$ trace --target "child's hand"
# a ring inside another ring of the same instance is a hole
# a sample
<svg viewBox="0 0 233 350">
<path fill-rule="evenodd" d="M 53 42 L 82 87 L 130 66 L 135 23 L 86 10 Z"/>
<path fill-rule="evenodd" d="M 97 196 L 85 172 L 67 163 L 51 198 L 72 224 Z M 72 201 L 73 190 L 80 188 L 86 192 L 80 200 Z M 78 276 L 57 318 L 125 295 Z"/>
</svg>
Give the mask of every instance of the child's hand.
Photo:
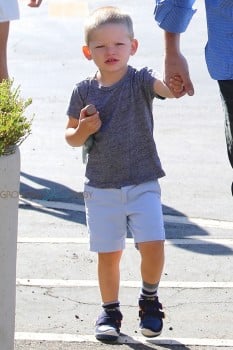
<svg viewBox="0 0 233 350">
<path fill-rule="evenodd" d="M 169 82 L 169 86 L 170 90 L 176 93 L 180 93 L 183 92 L 184 88 L 183 81 L 181 77 L 182 76 L 176 75 L 175 75 L 171 78 L 170 78 Z"/>
<path fill-rule="evenodd" d="M 88 106 L 87 106 L 81 110 L 79 121 L 79 128 L 85 129 L 85 131 L 88 135 L 88 136 L 95 133 L 96 132 L 100 129 L 102 123 L 101 122 L 98 111 L 90 116 L 87 115 L 87 110 Z"/>
</svg>

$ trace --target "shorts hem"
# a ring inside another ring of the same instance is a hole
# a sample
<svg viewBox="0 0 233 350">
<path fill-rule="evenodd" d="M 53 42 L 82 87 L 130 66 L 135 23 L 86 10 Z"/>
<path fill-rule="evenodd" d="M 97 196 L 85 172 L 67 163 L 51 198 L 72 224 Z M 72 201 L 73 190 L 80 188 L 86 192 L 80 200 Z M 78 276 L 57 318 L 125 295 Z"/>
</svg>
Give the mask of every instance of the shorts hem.
<svg viewBox="0 0 233 350">
<path fill-rule="evenodd" d="M 104 243 L 103 245 L 96 246 L 95 244 L 90 243 L 90 250 L 91 252 L 100 253 L 109 253 L 114 252 L 121 251 L 125 249 L 125 244 L 123 245 L 119 245 L 116 247 L 117 246 L 112 247 L 114 246 L 108 247 L 104 247 Z M 106 246 L 106 241 L 105 244 Z"/>
</svg>

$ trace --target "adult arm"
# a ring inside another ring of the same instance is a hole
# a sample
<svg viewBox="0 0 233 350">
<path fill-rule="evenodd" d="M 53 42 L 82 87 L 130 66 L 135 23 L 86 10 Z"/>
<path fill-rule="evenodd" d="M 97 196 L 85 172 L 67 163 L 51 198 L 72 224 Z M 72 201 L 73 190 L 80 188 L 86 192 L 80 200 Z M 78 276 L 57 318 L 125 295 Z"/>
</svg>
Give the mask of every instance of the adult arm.
<svg viewBox="0 0 233 350">
<path fill-rule="evenodd" d="M 178 98 L 186 94 L 190 96 L 194 95 L 194 88 L 189 75 L 189 70 L 187 61 L 180 51 L 180 34 L 167 32 L 165 31 L 165 48 L 164 71 L 164 80 L 171 90 L 174 96 Z M 181 79 L 183 86 L 183 91 L 176 91 L 174 88 L 174 81 L 175 77 L 179 77 Z"/>
<path fill-rule="evenodd" d="M 189 71 L 187 61 L 180 51 L 180 33 L 185 31 L 195 11 L 192 7 L 195 1 L 196 0 L 155 0 L 156 5 L 154 13 L 155 19 L 159 26 L 165 31 L 165 35 L 164 39 L 165 43 L 165 76 L 164 78 L 166 83 L 170 88 L 175 97 L 180 97 L 187 93 L 189 95 L 193 95 L 194 91 L 192 83 L 189 76 Z M 173 80 L 177 75 L 182 79 L 183 85 L 183 91 L 178 92 L 173 90 Z"/>
</svg>

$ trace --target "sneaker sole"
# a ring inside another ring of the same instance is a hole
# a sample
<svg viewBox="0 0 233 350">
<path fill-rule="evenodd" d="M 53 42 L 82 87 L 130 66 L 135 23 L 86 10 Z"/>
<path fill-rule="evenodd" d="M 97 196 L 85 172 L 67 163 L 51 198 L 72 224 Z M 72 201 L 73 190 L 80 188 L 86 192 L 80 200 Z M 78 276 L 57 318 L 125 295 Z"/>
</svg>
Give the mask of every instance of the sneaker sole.
<svg viewBox="0 0 233 350">
<path fill-rule="evenodd" d="M 106 341 L 116 341 L 118 339 L 119 335 L 115 335 L 103 334 L 95 334 L 95 336 L 97 340 Z"/>
<path fill-rule="evenodd" d="M 118 339 L 119 335 L 119 334 L 115 329 L 111 328 L 107 328 L 105 329 L 100 330 L 102 331 L 97 331 L 95 332 L 95 336 L 97 340 L 114 341 Z"/>
<path fill-rule="evenodd" d="M 143 336 L 148 337 L 150 338 L 159 336 L 161 334 L 162 330 L 158 332 L 156 332 L 146 328 L 141 328 L 141 332 Z"/>
</svg>

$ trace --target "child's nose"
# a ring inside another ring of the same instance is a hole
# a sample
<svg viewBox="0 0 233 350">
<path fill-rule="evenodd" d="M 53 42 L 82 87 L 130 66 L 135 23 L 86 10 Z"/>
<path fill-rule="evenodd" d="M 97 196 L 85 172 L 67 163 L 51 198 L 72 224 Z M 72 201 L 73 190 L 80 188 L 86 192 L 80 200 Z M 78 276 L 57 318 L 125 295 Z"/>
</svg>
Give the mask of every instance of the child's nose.
<svg viewBox="0 0 233 350">
<path fill-rule="evenodd" d="M 108 46 L 107 49 L 107 54 L 111 54 L 114 53 L 115 48 L 113 47 L 115 46 Z"/>
</svg>

